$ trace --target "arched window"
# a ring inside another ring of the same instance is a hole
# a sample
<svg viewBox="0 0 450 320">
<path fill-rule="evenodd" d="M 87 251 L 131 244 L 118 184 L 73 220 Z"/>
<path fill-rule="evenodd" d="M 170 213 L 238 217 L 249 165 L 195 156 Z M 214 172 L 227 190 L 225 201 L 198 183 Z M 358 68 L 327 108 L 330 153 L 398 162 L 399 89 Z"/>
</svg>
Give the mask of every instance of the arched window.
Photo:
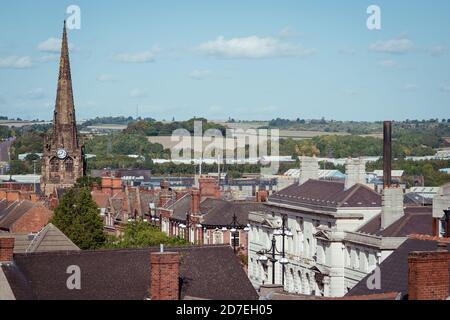
<svg viewBox="0 0 450 320">
<path fill-rule="evenodd" d="M 50 171 L 53 172 L 58 172 L 59 170 L 59 160 L 56 158 L 52 158 L 50 162 Z"/>
<path fill-rule="evenodd" d="M 297 280 L 296 293 L 301 294 L 302 292 L 302 275 L 300 269 L 297 273 Z"/>
<path fill-rule="evenodd" d="M 70 158 L 69 158 L 65 160 L 65 171 L 69 173 L 72 173 L 73 171 L 73 160 Z"/>
</svg>

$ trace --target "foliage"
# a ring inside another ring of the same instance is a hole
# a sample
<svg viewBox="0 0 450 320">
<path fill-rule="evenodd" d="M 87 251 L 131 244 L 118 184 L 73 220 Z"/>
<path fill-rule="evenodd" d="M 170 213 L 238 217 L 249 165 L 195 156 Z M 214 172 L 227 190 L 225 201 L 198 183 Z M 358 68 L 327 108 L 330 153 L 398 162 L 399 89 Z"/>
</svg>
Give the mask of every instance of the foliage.
<svg viewBox="0 0 450 320">
<path fill-rule="evenodd" d="M 161 144 L 149 142 L 147 138 L 140 134 L 119 133 L 117 134 L 112 134 L 105 136 L 96 136 L 92 139 L 86 142 L 85 149 L 86 153 L 94 154 L 98 157 L 104 157 L 112 154 L 117 155 L 139 155 L 148 158 L 163 158 L 168 157 L 170 151 L 164 148 Z"/>
<path fill-rule="evenodd" d="M 44 133 L 31 131 L 27 131 L 17 136 L 14 142 L 11 147 L 11 159 L 17 159 L 19 154 L 28 153 L 42 153 L 44 145 Z"/>
<path fill-rule="evenodd" d="M 184 129 L 188 131 L 192 134 L 194 133 L 194 121 L 201 121 L 203 130 L 204 131 L 211 129 L 219 129 L 224 136 L 227 129 L 224 126 L 217 124 L 209 122 L 203 118 L 194 118 L 187 121 L 165 123 L 163 122 L 158 122 L 154 120 L 146 120 L 134 122 L 130 123 L 125 131 L 127 133 L 134 134 L 138 134 L 148 136 L 170 136 L 175 130 L 180 129 Z"/>
<path fill-rule="evenodd" d="M 159 228 L 151 225 L 147 221 L 137 220 L 138 221 L 129 222 L 126 226 L 124 233 L 121 237 L 117 238 L 113 237 L 109 239 L 108 243 L 104 244 L 106 248 L 138 248 L 158 246 L 163 243 L 166 246 L 186 246 L 191 245 L 186 241 L 178 237 L 168 237 L 165 233 L 161 232 Z"/>
<path fill-rule="evenodd" d="M 312 139 L 298 140 L 293 140 L 292 138 L 280 140 L 280 155 L 291 155 L 298 156 L 303 155 L 310 156 L 314 155 L 323 157 L 338 158 L 365 156 L 379 156 L 383 154 L 383 140 L 373 137 L 367 137 L 352 135 L 345 136 L 333 135 L 316 136 Z M 431 147 L 422 145 L 421 141 L 410 139 L 394 140 L 392 147 L 393 155 L 395 157 L 415 156 L 434 155 L 435 151 Z"/>
<path fill-rule="evenodd" d="M 393 169 L 400 170 L 404 170 L 404 174 L 407 176 L 423 176 L 424 178 L 425 186 L 440 186 L 450 181 L 450 175 L 445 173 L 440 172 L 439 169 L 446 168 L 450 168 L 450 160 L 430 160 L 416 161 L 400 159 L 392 162 Z M 367 171 L 379 170 L 383 170 L 383 161 L 380 159 L 379 161 L 373 162 L 368 163 L 366 167 Z M 408 187 L 413 186 L 412 181 L 408 185 Z"/>
<path fill-rule="evenodd" d="M 101 185 L 101 179 L 100 177 L 84 176 L 79 178 L 78 178 L 74 187 L 77 188 L 84 188 L 86 187 L 90 189 L 92 188 L 94 184 Z"/>
<path fill-rule="evenodd" d="M 65 192 L 58 206 L 54 211 L 54 215 L 51 222 L 56 226 L 78 246 L 81 250 L 101 248 L 105 243 L 106 237 L 103 228 L 103 222 L 100 215 L 100 211 L 96 204 L 93 200 L 89 188 L 71 188 Z"/>
<path fill-rule="evenodd" d="M 1 126 L 0 124 L 0 142 L 1 140 L 1 139 L 5 139 L 11 137 L 13 135 L 13 131 L 6 126 Z"/>
</svg>

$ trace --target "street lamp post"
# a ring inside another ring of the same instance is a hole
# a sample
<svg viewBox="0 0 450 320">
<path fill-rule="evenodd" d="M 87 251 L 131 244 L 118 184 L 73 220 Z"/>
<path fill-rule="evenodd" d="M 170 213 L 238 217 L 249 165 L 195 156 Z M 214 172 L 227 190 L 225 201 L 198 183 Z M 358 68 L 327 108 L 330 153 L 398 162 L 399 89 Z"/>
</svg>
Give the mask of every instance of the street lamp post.
<svg viewBox="0 0 450 320">
<path fill-rule="evenodd" d="M 265 261 L 269 260 L 272 264 L 272 284 L 275 284 L 275 264 L 278 260 L 276 258 L 277 255 L 281 256 L 280 263 L 282 267 L 282 284 L 284 287 L 285 279 L 285 265 L 289 262 L 285 255 L 285 237 L 291 237 L 293 234 L 286 226 L 287 215 L 282 215 L 282 225 L 281 229 L 278 229 L 274 231 L 271 243 L 271 249 L 262 250 L 256 253 L 261 256 L 258 259 L 261 261 Z M 282 249 L 280 253 L 276 247 L 276 236 L 282 236 Z M 269 258 L 266 257 L 266 254 L 271 254 L 271 257 Z"/>
<path fill-rule="evenodd" d="M 185 240 L 186 238 L 189 243 L 190 241 L 190 212 L 188 212 L 190 211 L 186 212 L 186 223 L 185 236 Z"/>
<path fill-rule="evenodd" d="M 233 237 L 233 250 L 236 255 L 237 251 L 237 247 L 236 243 L 237 238 L 238 230 L 243 230 L 247 233 L 250 229 L 248 224 L 246 225 L 240 225 L 237 219 L 236 213 L 233 213 L 232 221 L 231 224 L 222 227 L 222 231 L 227 231 L 229 227 Z"/>
</svg>

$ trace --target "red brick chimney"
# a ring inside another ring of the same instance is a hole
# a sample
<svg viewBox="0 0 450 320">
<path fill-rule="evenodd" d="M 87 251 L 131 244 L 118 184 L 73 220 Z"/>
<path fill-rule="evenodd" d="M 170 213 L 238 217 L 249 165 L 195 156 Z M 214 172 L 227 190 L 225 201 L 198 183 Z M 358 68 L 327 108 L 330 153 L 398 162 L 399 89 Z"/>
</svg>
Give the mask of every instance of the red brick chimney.
<svg viewBox="0 0 450 320">
<path fill-rule="evenodd" d="M 13 258 L 14 244 L 14 238 L 10 237 L 0 237 L 0 262 L 12 262 Z"/>
<path fill-rule="evenodd" d="M 221 196 L 220 191 L 220 187 L 218 183 L 216 178 L 212 178 L 204 177 L 199 179 L 199 186 L 201 197 L 220 199 Z"/>
<path fill-rule="evenodd" d="M 173 252 L 157 252 L 150 254 L 151 272 L 150 299 L 153 300 L 179 300 L 179 271 L 180 257 L 179 253 Z"/>
<path fill-rule="evenodd" d="M 200 200 L 201 196 L 200 194 L 200 190 L 193 188 L 191 192 L 191 198 L 192 196 L 191 205 L 191 212 L 194 216 L 195 215 L 200 213 Z"/>
<path fill-rule="evenodd" d="M 265 190 L 260 190 L 256 192 L 256 201 L 259 202 L 267 202 L 268 194 L 269 193 Z"/>
<path fill-rule="evenodd" d="M 413 252 L 409 254 L 408 261 L 409 270 L 408 281 L 408 300 L 443 300 L 449 298 L 449 271 L 450 253 L 447 249 L 447 243 L 439 243 L 439 250 L 432 252 Z"/>
</svg>

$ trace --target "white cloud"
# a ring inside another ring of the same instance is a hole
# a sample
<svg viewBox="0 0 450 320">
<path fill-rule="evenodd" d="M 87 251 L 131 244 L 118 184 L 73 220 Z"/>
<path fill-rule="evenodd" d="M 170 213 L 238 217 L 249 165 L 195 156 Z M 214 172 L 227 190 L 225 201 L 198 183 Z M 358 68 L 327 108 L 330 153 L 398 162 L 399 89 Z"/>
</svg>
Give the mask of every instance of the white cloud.
<svg viewBox="0 0 450 320">
<path fill-rule="evenodd" d="M 27 92 L 26 92 L 24 96 L 29 99 L 33 100 L 37 100 L 42 99 L 46 97 L 44 90 L 41 88 L 36 88 L 38 89 L 33 89 Z"/>
<path fill-rule="evenodd" d="M 103 74 L 99 75 L 96 79 L 97 81 L 102 82 L 114 82 L 117 80 L 114 77 L 108 74 Z"/>
<path fill-rule="evenodd" d="M 300 36 L 300 33 L 296 32 L 293 28 L 289 27 L 284 27 L 279 33 L 279 37 L 282 38 L 289 38 L 296 37 Z"/>
<path fill-rule="evenodd" d="M 154 62 L 155 58 L 155 55 L 154 51 L 142 51 L 144 52 L 126 53 L 121 53 L 117 54 L 114 56 L 114 60 L 125 63 L 143 63 Z"/>
<path fill-rule="evenodd" d="M 133 98 L 142 98 L 147 97 L 147 93 L 145 91 L 138 89 L 133 89 L 130 93 L 130 97 Z"/>
<path fill-rule="evenodd" d="M 203 80 L 208 78 L 211 77 L 212 73 L 210 70 L 194 70 L 189 74 L 189 78 L 196 80 Z"/>
<path fill-rule="evenodd" d="M 430 54 L 434 57 L 440 57 L 446 54 L 447 53 L 447 49 L 443 46 L 435 46 L 430 50 Z"/>
<path fill-rule="evenodd" d="M 20 69 L 31 68 L 33 65 L 31 58 L 29 56 L 25 56 L 21 57 L 13 55 L 14 56 L 9 56 L 4 58 L 0 58 L 0 68 L 9 68 Z"/>
<path fill-rule="evenodd" d="M 450 84 L 446 84 L 441 86 L 441 91 L 444 92 L 450 92 Z"/>
<path fill-rule="evenodd" d="M 420 88 L 417 85 L 413 84 L 405 84 L 402 89 L 405 91 L 414 92 L 412 91 L 416 91 Z"/>
<path fill-rule="evenodd" d="M 354 56 L 356 53 L 357 52 L 353 49 L 344 48 L 339 50 L 339 54 L 346 55 Z"/>
<path fill-rule="evenodd" d="M 302 57 L 310 55 L 317 51 L 314 49 L 304 48 L 298 45 L 281 41 L 275 38 L 270 37 L 262 38 L 255 36 L 246 37 L 227 40 L 222 36 L 220 36 L 215 40 L 209 41 L 199 45 L 195 50 L 202 54 L 213 57 L 227 59 L 256 59 L 282 57 Z"/>
<path fill-rule="evenodd" d="M 61 44 L 62 40 L 60 39 L 54 38 L 52 37 L 38 44 L 37 50 L 42 52 L 59 53 L 61 50 Z M 71 43 L 69 43 L 69 49 L 73 50 L 75 46 Z"/>
<path fill-rule="evenodd" d="M 381 67 L 390 68 L 397 67 L 398 65 L 396 61 L 392 60 L 383 60 L 379 62 L 379 64 Z"/>
<path fill-rule="evenodd" d="M 374 43 L 370 45 L 370 50 L 376 52 L 380 53 L 397 54 L 404 54 L 409 52 L 413 49 L 414 45 L 412 41 L 405 37 L 401 37 L 385 41 L 379 41 Z"/>
<path fill-rule="evenodd" d="M 42 63 L 53 61 L 57 61 L 59 58 L 60 57 L 59 54 L 46 54 L 48 55 L 44 55 L 36 59 L 39 62 L 44 62 Z"/>
</svg>

